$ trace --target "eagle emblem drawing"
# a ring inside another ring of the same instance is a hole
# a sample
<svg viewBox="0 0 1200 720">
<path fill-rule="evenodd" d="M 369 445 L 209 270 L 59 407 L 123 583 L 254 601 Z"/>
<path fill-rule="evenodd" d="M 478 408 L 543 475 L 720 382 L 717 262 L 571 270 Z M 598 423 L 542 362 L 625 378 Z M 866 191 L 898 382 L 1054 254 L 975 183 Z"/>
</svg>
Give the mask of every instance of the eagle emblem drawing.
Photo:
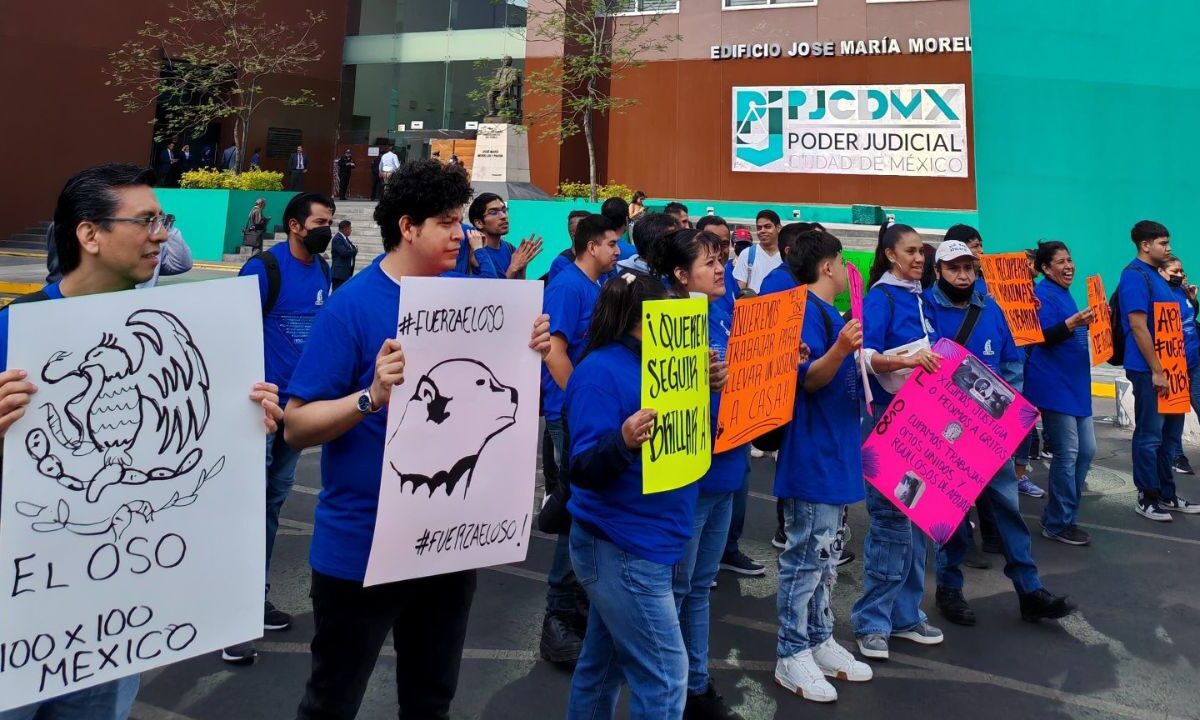
<svg viewBox="0 0 1200 720">
<path fill-rule="evenodd" d="M 117 487 L 165 483 L 185 477 L 202 464 L 203 450 L 192 446 L 200 440 L 210 419 L 210 383 L 206 364 L 187 327 L 175 314 L 157 310 L 140 310 L 130 314 L 121 328 L 102 334 L 98 342 L 80 354 L 63 350 L 52 354 L 40 371 L 41 381 L 51 386 L 64 385 L 74 394 L 60 407 L 49 401 L 36 409 L 44 416 L 44 424 L 29 431 L 24 439 L 27 452 L 36 463 L 38 473 L 70 491 L 51 507 L 29 502 L 17 502 L 18 513 L 38 520 L 33 527 L 39 531 L 65 530 L 82 535 L 113 533 L 118 539 L 136 515 L 149 522 L 156 512 L 193 503 L 201 486 L 223 468 L 223 458 L 164 501 L 131 500 L 122 492 L 119 506 L 105 500 Z M 156 467 L 168 458 L 181 456 L 174 464 Z"/>
</svg>

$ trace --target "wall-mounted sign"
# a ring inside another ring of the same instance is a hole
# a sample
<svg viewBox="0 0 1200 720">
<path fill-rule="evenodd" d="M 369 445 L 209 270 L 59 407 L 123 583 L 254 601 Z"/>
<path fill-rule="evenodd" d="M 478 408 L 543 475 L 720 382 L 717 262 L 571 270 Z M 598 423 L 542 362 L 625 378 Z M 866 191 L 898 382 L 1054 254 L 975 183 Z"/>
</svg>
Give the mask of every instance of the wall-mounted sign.
<svg viewBox="0 0 1200 720">
<path fill-rule="evenodd" d="M 397 132 L 405 132 L 406 130 L 406 125 L 404 124 L 398 124 L 397 127 Z"/>
<path fill-rule="evenodd" d="M 477 130 L 479 125 L 479 121 L 467 121 L 465 124 L 465 130 Z"/>
<path fill-rule="evenodd" d="M 965 89 L 963 84 L 930 84 L 926 85 L 865 85 L 734 87 L 732 92 L 733 170 L 747 172 L 805 173 L 942 177 L 968 177 Z"/>
<path fill-rule="evenodd" d="M 779 58 L 785 56 L 791 58 L 917 54 L 971 53 L 971 40 L 970 36 L 936 37 L 923 37 L 903 39 L 885 36 L 878 39 L 830 41 L 797 41 L 790 43 L 752 43 L 713 45 L 710 49 L 710 60 Z"/>
<path fill-rule="evenodd" d="M 421 130 L 425 127 L 423 121 L 411 121 L 410 125 L 412 130 Z"/>
</svg>

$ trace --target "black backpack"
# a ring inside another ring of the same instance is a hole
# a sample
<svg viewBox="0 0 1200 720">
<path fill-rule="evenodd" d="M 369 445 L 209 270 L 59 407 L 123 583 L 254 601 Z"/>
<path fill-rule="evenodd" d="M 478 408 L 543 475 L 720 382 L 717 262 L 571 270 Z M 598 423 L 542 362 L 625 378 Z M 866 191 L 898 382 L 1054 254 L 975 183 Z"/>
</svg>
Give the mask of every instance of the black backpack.
<svg viewBox="0 0 1200 720">
<path fill-rule="evenodd" d="M 1125 349 L 1127 341 L 1121 320 L 1122 314 L 1119 301 L 1119 293 L 1120 287 L 1118 283 L 1118 288 L 1113 292 L 1109 300 L 1110 310 L 1110 328 L 1113 345 L 1113 357 L 1108 361 L 1111 366 L 1119 367 L 1123 366 Z M 1153 289 L 1151 278 L 1142 268 L 1135 265 L 1133 267 L 1141 273 L 1146 281 L 1148 290 L 1152 295 Z M 1152 318 L 1147 320 L 1152 323 Z"/>
<path fill-rule="evenodd" d="M 263 264 L 266 271 L 267 285 L 267 295 L 263 303 L 262 312 L 263 318 L 269 314 L 277 302 L 281 289 L 282 281 L 280 267 L 277 259 L 274 254 L 267 251 L 260 251 L 247 260 L 247 265 L 257 259 Z M 330 268 L 323 255 L 317 254 L 316 258 L 325 280 L 327 291 L 331 283 L 331 273 Z"/>
</svg>

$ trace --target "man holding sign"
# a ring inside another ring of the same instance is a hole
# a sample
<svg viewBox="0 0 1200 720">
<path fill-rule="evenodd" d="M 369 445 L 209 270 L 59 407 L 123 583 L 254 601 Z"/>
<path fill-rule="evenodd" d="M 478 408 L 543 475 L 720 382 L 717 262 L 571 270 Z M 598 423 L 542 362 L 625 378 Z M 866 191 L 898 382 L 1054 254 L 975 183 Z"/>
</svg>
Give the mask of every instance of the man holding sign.
<svg viewBox="0 0 1200 720">
<path fill-rule="evenodd" d="M 1168 522 L 1172 520 L 1171 512 L 1191 514 L 1200 513 L 1200 507 L 1178 497 L 1173 476 L 1173 448 L 1169 438 L 1181 435 L 1185 416 L 1181 413 L 1162 414 L 1159 408 L 1159 398 L 1167 393 L 1168 381 L 1157 350 L 1154 305 L 1160 303 L 1178 305 L 1177 299 L 1157 270 L 1171 254 L 1170 233 L 1164 226 L 1154 221 L 1142 220 L 1132 228 L 1131 237 L 1137 252 L 1135 259 L 1123 270 L 1117 291 L 1118 306 L 1125 340 L 1123 362 L 1134 393 L 1135 419 L 1132 445 L 1133 475 L 1139 494 L 1135 510 L 1140 515 L 1153 521 Z"/>
</svg>

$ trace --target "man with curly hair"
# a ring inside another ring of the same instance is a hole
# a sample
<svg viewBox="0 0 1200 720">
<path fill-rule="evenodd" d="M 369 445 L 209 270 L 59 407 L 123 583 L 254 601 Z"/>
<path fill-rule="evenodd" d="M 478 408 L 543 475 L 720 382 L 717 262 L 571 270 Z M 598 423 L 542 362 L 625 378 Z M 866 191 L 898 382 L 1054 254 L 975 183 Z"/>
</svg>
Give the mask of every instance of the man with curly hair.
<svg viewBox="0 0 1200 720">
<path fill-rule="evenodd" d="M 462 167 L 445 167 L 435 160 L 409 162 L 388 179 L 374 216 L 381 229 L 385 254 L 332 295 L 315 322 L 289 386 L 285 440 L 295 449 L 324 445 L 321 460 L 322 491 L 317 504 L 310 556 L 315 634 L 311 645 L 312 669 L 297 715 L 301 720 L 355 718 L 385 638 L 392 632 L 396 651 L 396 679 L 400 718 L 448 718 L 458 679 L 461 656 L 476 579 L 474 570 L 366 587 L 362 586 L 374 531 L 390 394 L 403 383 L 405 360 L 400 341 L 396 338 L 403 277 L 452 276 L 462 238 L 462 207 L 473 194 Z M 543 314 L 535 323 L 530 346 L 544 356 L 550 349 L 549 321 Z"/>
</svg>

